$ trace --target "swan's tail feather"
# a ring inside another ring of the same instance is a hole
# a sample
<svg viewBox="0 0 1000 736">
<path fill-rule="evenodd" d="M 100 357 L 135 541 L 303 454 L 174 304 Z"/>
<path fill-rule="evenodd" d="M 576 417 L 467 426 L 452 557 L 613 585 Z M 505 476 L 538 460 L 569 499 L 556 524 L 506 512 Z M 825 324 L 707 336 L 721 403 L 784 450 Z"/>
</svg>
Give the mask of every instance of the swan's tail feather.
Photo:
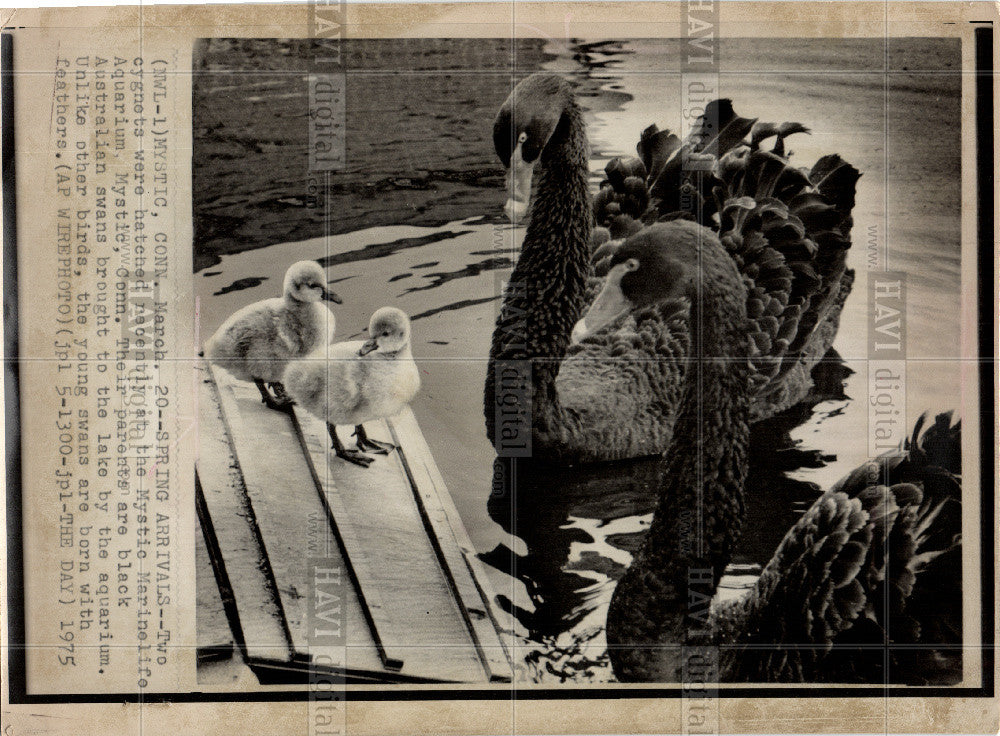
<svg viewBox="0 0 1000 736">
<path fill-rule="evenodd" d="M 906 445 L 907 451 L 904 459 L 890 472 L 903 480 L 920 484 L 924 493 L 924 500 L 912 527 L 917 549 L 907 566 L 916 580 L 907 602 L 905 622 L 918 632 L 920 643 L 934 643 L 940 646 L 900 652 L 896 658 L 897 667 L 924 674 L 927 682 L 957 679 L 962 660 L 962 608 L 963 604 L 961 530 L 961 422 L 954 422 L 950 411 L 936 415 L 932 424 L 925 429 L 926 416 L 922 416 Z"/>
<path fill-rule="evenodd" d="M 920 417 L 911 436 L 906 445 L 912 460 L 924 465 L 938 467 L 953 475 L 961 475 L 961 421 L 952 424 L 952 412 L 948 411 L 936 415 L 934 423 L 920 434 L 926 418 L 926 413 Z"/>
<path fill-rule="evenodd" d="M 682 144 L 679 138 L 668 130 L 661 130 L 654 124 L 644 129 L 636 147 L 638 155 L 644 165 L 645 176 L 654 181 L 659 175 L 664 165 Z"/>
<path fill-rule="evenodd" d="M 758 120 L 739 117 L 733 108 L 731 99 L 720 99 L 708 103 L 703 114 L 695 123 L 686 141 L 695 153 L 710 155 L 719 158 L 735 147 L 742 144 Z"/>
<path fill-rule="evenodd" d="M 772 123 L 756 123 L 751 130 L 750 150 L 759 150 L 761 141 L 774 137 L 778 137 L 771 151 L 783 155 L 784 148 L 784 138 L 795 133 L 810 133 L 810 129 L 799 123 L 787 122 L 779 125 Z"/>
</svg>

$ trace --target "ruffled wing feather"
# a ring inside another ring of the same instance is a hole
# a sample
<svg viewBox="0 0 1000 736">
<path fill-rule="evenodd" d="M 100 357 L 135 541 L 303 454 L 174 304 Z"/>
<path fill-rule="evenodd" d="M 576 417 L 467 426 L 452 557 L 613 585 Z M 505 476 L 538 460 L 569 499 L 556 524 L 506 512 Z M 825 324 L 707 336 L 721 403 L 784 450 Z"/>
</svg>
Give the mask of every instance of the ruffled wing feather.
<svg viewBox="0 0 1000 736">
<path fill-rule="evenodd" d="M 942 414 L 921 437 L 922 417 L 904 454 L 886 455 L 855 470 L 822 496 L 787 534 L 748 598 L 717 611 L 721 640 L 729 644 L 728 675 L 733 680 L 938 683 L 955 681 L 961 674 L 961 590 L 959 426 L 951 427 L 950 414 Z"/>
<path fill-rule="evenodd" d="M 752 321 L 754 387 L 757 393 L 751 417 L 760 420 L 799 401 L 810 388 L 809 371 L 830 350 L 842 306 L 853 284 L 853 273 L 846 268 L 846 252 L 850 245 L 851 215 L 859 172 L 836 155 L 821 157 L 810 171 L 791 167 L 783 145 L 787 136 L 810 132 L 797 122 L 767 123 L 739 116 L 728 99 L 711 101 L 684 141 L 669 131 L 652 126 L 643 131 L 637 147 L 638 158 L 614 158 L 605 169 L 607 176 L 595 198 L 594 262 L 596 275 L 603 275 L 618 242 L 650 222 L 695 216 L 718 233 L 740 267 L 748 289 L 748 312 Z M 771 150 L 763 150 L 762 142 L 775 139 Z"/>
</svg>

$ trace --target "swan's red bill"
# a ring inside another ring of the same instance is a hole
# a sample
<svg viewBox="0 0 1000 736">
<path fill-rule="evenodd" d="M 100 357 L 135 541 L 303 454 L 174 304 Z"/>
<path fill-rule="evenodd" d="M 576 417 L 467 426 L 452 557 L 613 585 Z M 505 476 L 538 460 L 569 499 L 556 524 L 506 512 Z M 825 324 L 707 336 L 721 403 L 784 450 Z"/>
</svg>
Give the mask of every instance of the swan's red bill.
<svg viewBox="0 0 1000 736">
<path fill-rule="evenodd" d="M 373 338 L 372 339 L 366 340 L 358 351 L 358 356 L 363 356 L 375 351 L 378 347 L 377 341 Z"/>
<path fill-rule="evenodd" d="M 507 176 L 507 188 L 509 196 L 504 208 L 504 212 L 513 224 L 519 224 L 528 212 L 532 185 L 533 165 L 524 160 L 522 150 L 523 141 L 518 143 L 511 157 L 511 161 Z"/>
<path fill-rule="evenodd" d="M 626 298 L 621 289 L 621 279 L 627 272 L 637 269 L 637 263 L 633 258 L 628 261 L 615 265 L 608 273 L 602 290 L 582 319 L 577 322 L 572 331 L 571 338 L 573 344 L 579 344 L 584 339 L 633 310 L 634 306 L 631 301 Z"/>
<path fill-rule="evenodd" d="M 322 299 L 338 304 L 342 304 L 343 302 L 342 298 L 339 295 L 332 291 L 324 288 L 323 291 Z"/>
</svg>

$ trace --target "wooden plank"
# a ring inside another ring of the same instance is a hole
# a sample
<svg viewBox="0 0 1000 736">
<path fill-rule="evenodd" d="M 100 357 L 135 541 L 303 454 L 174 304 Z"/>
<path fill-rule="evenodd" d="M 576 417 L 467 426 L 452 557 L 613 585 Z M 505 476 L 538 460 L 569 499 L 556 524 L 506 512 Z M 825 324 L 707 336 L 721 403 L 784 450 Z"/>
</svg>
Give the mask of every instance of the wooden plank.
<svg viewBox="0 0 1000 736">
<path fill-rule="evenodd" d="M 220 370 L 210 368 L 218 388 L 224 421 L 233 445 L 249 501 L 260 532 L 263 551 L 274 576 L 281 608 L 288 630 L 294 659 L 302 657 L 308 649 L 305 633 L 308 613 L 306 605 L 309 581 L 296 548 L 301 549 L 301 536 L 308 527 L 308 517 L 315 495 L 310 493 L 311 479 L 304 473 L 295 474 L 295 453 L 290 454 L 282 436 L 288 434 L 290 428 L 287 416 L 269 409 L 262 404 L 254 386 L 253 393 L 243 392 L 237 384 Z M 282 463 L 266 462 L 269 456 L 282 458 Z"/>
<path fill-rule="evenodd" d="M 402 460 L 410 479 L 415 499 L 430 530 L 442 565 L 448 576 L 466 614 L 466 621 L 488 678 L 492 681 L 512 681 L 513 667 L 507 644 L 500 636 L 501 627 L 493 610 L 494 595 L 453 501 L 411 409 L 407 407 L 388 423 L 395 443 L 406 447 Z"/>
<path fill-rule="evenodd" d="M 296 411 L 304 445 L 328 504 L 365 594 L 376 590 L 380 600 L 372 598 L 368 605 L 381 643 L 390 656 L 403 661 L 403 674 L 454 681 L 484 681 L 486 677 L 464 621 L 464 614 L 439 563 L 416 504 L 410 482 L 397 452 L 377 457 L 367 469 L 340 460 L 328 448 L 329 443 L 326 424 L 303 411 Z M 381 421 L 365 425 L 370 438 L 387 441 L 392 439 L 386 423 Z M 353 428 L 339 428 L 344 439 Z"/>
<path fill-rule="evenodd" d="M 297 432 L 303 447 L 311 461 L 310 466 L 321 497 L 325 503 L 331 526 L 337 540 L 352 582 L 356 590 L 367 622 L 383 665 L 388 669 L 399 672 L 403 666 L 402 653 L 396 651 L 395 644 L 403 641 L 405 631 L 398 628 L 400 624 L 399 618 L 383 600 L 376 578 L 370 567 L 364 544 L 355 529 L 330 477 L 327 459 L 328 454 L 324 435 L 317 435 L 315 426 L 311 426 L 309 436 L 305 435 L 302 430 L 303 421 L 309 424 L 321 423 L 303 411 L 295 410 Z"/>
<path fill-rule="evenodd" d="M 343 663 L 343 667 L 382 675 L 384 668 L 363 615 L 356 588 L 348 585 L 341 603 L 346 647 L 323 647 L 311 642 L 309 628 L 309 605 L 314 585 L 308 563 L 309 558 L 322 558 L 343 569 L 348 566 L 336 546 L 329 549 L 324 540 L 330 532 L 325 507 L 321 501 L 312 470 L 303 452 L 298 432 L 288 414 L 272 410 L 263 405 L 255 386 L 231 378 L 225 371 L 210 367 L 218 387 L 225 424 L 233 443 L 251 508 L 259 529 L 265 558 L 273 573 L 281 609 L 289 634 L 293 659 L 304 662 L 319 658 L 325 662 Z"/>
<path fill-rule="evenodd" d="M 218 585 L 216 581 L 200 521 L 196 514 L 196 632 L 197 660 L 199 665 L 208 662 L 231 659 L 234 649 L 234 640 Z"/>
<path fill-rule="evenodd" d="M 224 430 L 215 436 L 230 435 L 253 514 L 260 529 L 261 551 L 274 572 L 280 609 L 284 614 L 293 659 L 307 661 L 317 647 L 310 647 L 306 630 L 310 587 L 302 537 L 318 507 L 325 518 L 337 519 L 338 552 L 346 570 L 353 570 L 352 593 L 344 600 L 349 631 L 349 654 L 342 671 L 357 679 L 482 681 L 510 679 L 510 665 L 490 607 L 491 596 L 478 587 L 469 544 L 464 550 L 454 529 L 464 535 L 464 527 L 441 506 L 441 495 L 451 500 L 411 412 L 407 411 L 396 431 L 382 421 L 368 426 L 370 436 L 402 445 L 403 453 L 378 458 L 368 470 L 342 462 L 328 451 L 326 425 L 301 411 L 296 422 L 261 405 L 255 387 L 232 380 L 224 371 L 207 369 L 216 377 Z M 396 675 L 382 668 L 403 670 Z M 286 668 L 275 661 L 276 672 Z"/>
<path fill-rule="evenodd" d="M 199 386 L 198 403 L 199 425 L 198 457 L 196 463 L 196 478 L 204 504 L 203 519 L 209 551 L 217 581 L 231 590 L 238 620 L 236 624 L 237 634 L 248 661 L 290 662 L 292 655 L 289 638 L 282 619 L 276 592 L 261 568 L 263 554 L 249 520 L 242 483 L 223 424 L 217 397 L 207 371 L 203 372 Z"/>
<path fill-rule="evenodd" d="M 252 669 L 264 685 L 291 684 L 307 684 L 315 681 L 315 675 L 321 675 L 334 684 L 441 684 L 441 679 L 411 676 L 387 670 L 374 671 L 349 668 L 338 668 L 332 671 L 320 663 L 312 663 L 307 669 L 296 663 L 289 665 L 274 663 L 261 663 Z"/>
</svg>

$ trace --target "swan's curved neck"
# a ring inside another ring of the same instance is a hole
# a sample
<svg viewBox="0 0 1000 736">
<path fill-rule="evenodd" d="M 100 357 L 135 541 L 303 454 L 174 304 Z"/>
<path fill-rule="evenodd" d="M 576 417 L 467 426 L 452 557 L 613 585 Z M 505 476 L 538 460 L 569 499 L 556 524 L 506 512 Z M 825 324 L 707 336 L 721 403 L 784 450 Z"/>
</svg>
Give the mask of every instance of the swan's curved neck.
<svg viewBox="0 0 1000 736">
<path fill-rule="evenodd" d="M 710 602 L 739 537 L 743 513 L 742 491 L 747 465 L 749 389 L 745 293 L 730 258 L 723 252 L 720 259 L 709 259 L 706 246 L 699 294 L 691 294 L 692 362 L 686 370 L 685 393 L 665 465 L 659 502 L 645 542 L 615 591 L 609 611 L 607 629 L 609 650 L 616 672 L 625 679 L 679 680 L 684 671 L 683 646 L 712 642 Z"/>
<path fill-rule="evenodd" d="M 588 146 L 582 114 L 575 102 L 569 102 L 541 156 L 537 168 L 537 188 L 519 259 L 513 271 L 494 335 L 491 356 L 492 361 L 531 360 L 532 386 L 531 421 L 536 431 L 544 431 L 555 422 L 560 411 L 555 390 L 555 378 L 569 345 L 572 327 L 582 314 L 586 283 L 590 271 L 589 248 L 592 216 L 588 188 Z M 494 387 L 487 386 L 487 402 L 489 406 Z M 496 380 L 492 373 L 488 380 Z M 488 406 L 488 413 L 496 407 Z"/>
</svg>

